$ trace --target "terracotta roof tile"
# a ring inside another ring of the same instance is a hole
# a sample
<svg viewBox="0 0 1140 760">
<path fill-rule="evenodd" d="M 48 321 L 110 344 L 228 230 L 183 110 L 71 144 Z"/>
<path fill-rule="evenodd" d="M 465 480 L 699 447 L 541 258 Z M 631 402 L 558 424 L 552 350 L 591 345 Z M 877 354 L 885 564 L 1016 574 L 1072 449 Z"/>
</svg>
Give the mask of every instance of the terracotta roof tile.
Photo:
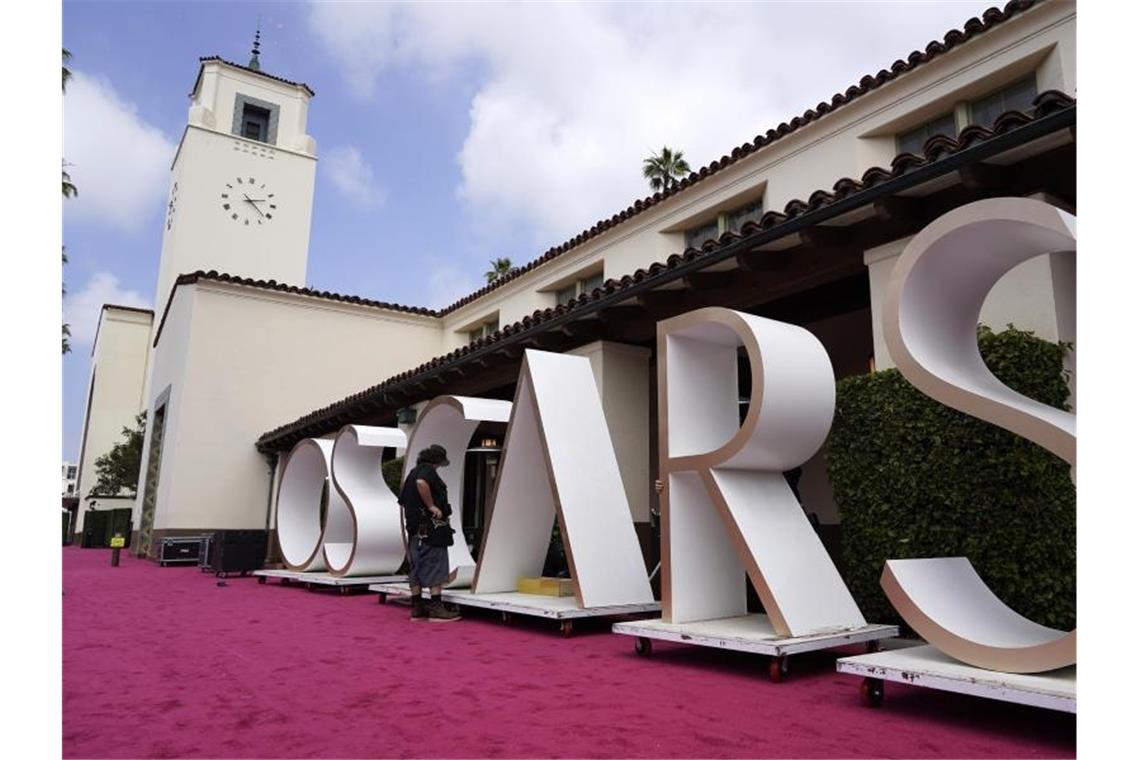
<svg viewBox="0 0 1140 760">
<path fill-rule="evenodd" d="M 288 293 L 386 310 L 437 318 L 442 314 L 437 310 L 408 306 L 326 291 L 320 291 L 278 282 L 274 280 L 258 280 L 222 273 L 215 270 L 205 271 L 200 270 L 184 274 L 177 277 L 172 287 L 155 336 L 154 345 L 158 343 L 176 290 L 179 286 L 194 284 L 202 280 L 227 283 L 266 290 Z"/>
<path fill-rule="evenodd" d="M 151 309 L 115 304 L 108 303 L 103 305 L 102 309 L 113 309 L 148 314 L 153 316 L 155 312 Z"/>
<path fill-rule="evenodd" d="M 387 379 L 359 393 L 312 412 L 294 421 L 263 434 L 258 441 L 260 445 L 327 419 L 350 408 L 356 400 L 374 397 L 423 372 L 454 363 L 474 351 L 481 350 L 523 330 L 580 308 L 604 296 L 614 293 L 720 250 L 742 236 L 726 233 L 718 239 L 706 241 L 700 250 L 692 248 L 670 255 L 664 263 L 657 263 L 616 280 L 608 279 L 599 287 L 572 300 L 568 304 L 537 311 L 512 324 L 504 326 L 491 335 Z M 794 198 L 786 204 L 783 212 L 769 211 L 763 214 L 758 224 L 750 221 L 741 230 L 747 234 L 770 230 L 806 212 L 823 208 L 840 199 L 921 167 L 936 163 L 942 158 L 1065 108 L 1075 107 L 1076 100 L 1061 92 L 1047 91 L 1037 96 L 1033 104 L 1033 113 L 1009 112 L 998 117 L 992 129 L 976 125 L 967 126 L 962 132 L 966 140 L 935 136 L 924 145 L 922 157 L 908 152 L 895 157 L 891 170 L 873 166 L 864 173 L 861 181 L 845 177 L 834 182 L 837 192 L 833 195 L 820 191 L 811 194 L 814 204 Z"/>
<path fill-rule="evenodd" d="M 216 55 L 199 57 L 200 66 L 208 62 L 216 61 L 248 72 L 257 75 L 289 85 L 303 88 L 308 92 L 311 97 L 316 95 L 310 86 L 302 82 L 297 82 L 273 75 L 259 69 L 254 69 L 244 65 L 239 64 Z M 197 90 L 198 81 L 201 76 L 201 67 L 191 94 Z"/>
</svg>

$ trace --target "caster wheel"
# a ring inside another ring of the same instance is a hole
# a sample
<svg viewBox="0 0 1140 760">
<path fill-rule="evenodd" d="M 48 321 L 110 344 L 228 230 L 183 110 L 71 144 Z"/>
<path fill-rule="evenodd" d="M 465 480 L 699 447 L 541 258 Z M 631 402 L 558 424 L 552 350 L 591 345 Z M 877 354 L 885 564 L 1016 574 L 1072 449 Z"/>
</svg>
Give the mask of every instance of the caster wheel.
<svg viewBox="0 0 1140 760">
<path fill-rule="evenodd" d="M 511 613 L 507 612 L 501 612 L 501 618 L 502 622 L 506 625 L 513 625 L 513 617 Z"/>
<path fill-rule="evenodd" d="M 160 561 L 160 567 L 166 567 L 166 562 Z"/>
<path fill-rule="evenodd" d="M 378 604 L 384 605 L 386 602 L 386 595 L 384 594 L 378 594 Z"/>
<path fill-rule="evenodd" d="M 563 637 L 570 637 L 573 632 L 573 622 L 569 620 L 565 620 L 561 622 L 561 633 Z"/>
<path fill-rule="evenodd" d="M 788 671 L 788 661 L 786 656 L 778 656 L 769 658 L 769 678 L 774 683 L 780 683 L 787 679 Z"/>
<path fill-rule="evenodd" d="M 866 642 L 865 647 L 865 651 L 868 653 L 875 653 L 880 651 L 881 647 L 881 642 L 878 640 L 874 640 Z"/>
<path fill-rule="evenodd" d="M 262 585 L 266 584 L 267 580 L 266 576 L 258 576 L 257 580 L 258 584 Z"/>
<path fill-rule="evenodd" d="M 879 707 L 883 704 L 884 698 L 884 685 L 882 679 L 865 678 L 862 683 L 860 689 L 860 697 L 861 701 L 864 706 L 874 708 Z"/>
<path fill-rule="evenodd" d="M 652 643 L 650 639 L 645 637 L 636 637 L 634 644 L 634 649 L 637 654 L 643 657 L 649 657 L 652 653 Z"/>
<path fill-rule="evenodd" d="M 348 595 L 351 591 L 350 587 L 346 586 L 341 586 L 339 589 L 340 594 L 343 595 Z"/>
<path fill-rule="evenodd" d="M 284 586 L 292 585 L 290 579 L 286 578 L 281 578 L 280 580 L 280 584 Z"/>
</svg>

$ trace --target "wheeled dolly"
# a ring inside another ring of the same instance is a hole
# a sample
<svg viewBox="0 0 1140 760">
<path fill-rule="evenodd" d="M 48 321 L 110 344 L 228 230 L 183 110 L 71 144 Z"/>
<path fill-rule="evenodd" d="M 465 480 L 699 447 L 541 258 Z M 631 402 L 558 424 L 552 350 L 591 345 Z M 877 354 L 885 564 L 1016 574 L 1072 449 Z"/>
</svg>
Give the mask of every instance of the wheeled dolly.
<svg viewBox="0 0 1140 760">
<path fill-rule="evenodd" d="M 878 678 L 867 677 L 863 679 L 860 688 L 860 700 L 863 705 L 867 707 L 876 708 L 882 706 L 884 699 L 884 684 L 883 680 Z"/>
<path fill-rule="evenodd" d="M 781 683 L 787 679 L 789 672 L 789 657 L 794 654 L 862 643 L 870 651 L 877 651 L 880 639 L 897 636 L 898 626 L 870 625 L 855 629 L 796 637 L 782 636 L 777 634 L 766 615 L 751 615 L 685 623 L 668 623 L 662 619 L 633 621 L 617 623 L 613 626 L 613 632 L 634 637 L 634 650 L 640 656 L 649 656 L 652 652 L 652 639 L 720 649 L 767 655 L 768 678 L 774 683 Z"/>
<path fill-rule="evenodd" d="M 860 701 L 869 708 L 883 705 L 886 681 L 901 683 L 911 687 L 925 688 L 1072 713 L 1076 712 L 1076 666 L 1048 672 L 1020 674 L 988 670 L 961 662 L 941 652 L 931 645 L 901 643 L 888 650 L 842 658 L 836 662 L 838 672 L 861 677 L 859 692 Z"/>
</svg>

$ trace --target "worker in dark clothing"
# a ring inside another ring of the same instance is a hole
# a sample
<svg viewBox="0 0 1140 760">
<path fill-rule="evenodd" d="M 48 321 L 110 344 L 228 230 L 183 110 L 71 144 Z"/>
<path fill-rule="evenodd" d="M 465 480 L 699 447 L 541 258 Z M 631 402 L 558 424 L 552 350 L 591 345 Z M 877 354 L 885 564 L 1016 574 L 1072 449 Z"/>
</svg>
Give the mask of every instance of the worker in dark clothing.
<svg viewBox="0 0 1140 760">
<path fill-rule="evenodd" d="M 449 574 L 448 547 L 452 542 L 449 518 L 453 510 L 447 500 L 447 487 L 435 470 L 449 465 L 446 449 L 436 443 L 418 452 L 415 467 L 410 471 L 401 488 L 399 502 L 403 510 L 408 537 L 409 561 L 410 566 L 409 581 L 412 598 L 411 619 L 447 622 L 460 619 L 459 613 L 444 606 L 442 600 L 442 587 Z M 426 605 L 421 594 L 424 587 L 430 588 L 431 600 Z"/>
</svg>

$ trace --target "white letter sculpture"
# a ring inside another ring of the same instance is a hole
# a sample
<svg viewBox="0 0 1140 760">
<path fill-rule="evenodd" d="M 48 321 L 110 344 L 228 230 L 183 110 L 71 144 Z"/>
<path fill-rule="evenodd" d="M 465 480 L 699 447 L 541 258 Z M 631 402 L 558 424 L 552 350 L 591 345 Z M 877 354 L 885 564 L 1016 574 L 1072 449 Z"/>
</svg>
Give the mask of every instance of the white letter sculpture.
<svg viewBox="0 0 1140 760">
<path fill-rule="evenodd" d="M 825 349 L 813 335 L 800 327 L 722 308 L 706 308 L 658 323 L 658 373 L 661 471 L 669 486 L 662 500 L 662 539 L 663 617 L 667 622 L 681 623 L 746 615 L 746 572 L 763 603 L 775 631 L 782 636 L 800 636 L 866 627 L 866 621 L 781 473 L 803 464 L 821 447 L 829 432 L 835 404 L 834 373 Z M 751 400 L 745 420 L 739 423 L 737 357 L 742 346 L 752 373 Z"/>
<path fill-rule="evenodd" d="M 335 576 L 363 576 L 395 573 L 404 560 L 401 513 L 395 496 L 382 477 L 382 456 L 386 448 L 404 448 L 408 441 L 400 429 L 349 425 L 341 429 L 335 440 L 332 457 L 333 484 L 342 498 L 329 503 L 324 534 L 324 557 L 330 573 Z"/>
<path fill-rule="evenodd" d="M 329 504 L 342 499 L 331 486 L 330 479 L 333 442 L 322 439 L 303 439 L 296 444 L 284 461 L 277 499 L 277 539 L 285 565 L 293 571 L 320 571 L 326 568 L 321 552 L 325 526 L 321 516 L 322 496 L 327 486 Z"/>
<path fill-rule="evenodd" d="M 511 412 L 511 403 L 506 401 L 458 396 L 441 396 L 432 400 L 424 409 L 410 437 L 406 455 L 404 473 L 405 478 L 414 466 L 417 453 L 434 444 L 442 445 L 448 452 L 450 465 L 437 471 L 448 488 L 448 497 L 453 510 L 450 520 L 456 539 L 448 550 L 450 571 L 448 587 L 470 587 L 475 569 L 475 562 L 463 537 L 462 514 L 464 499 L 464 457 L 472 437 L 481 422 L 507 422 Z"/>
<path fill-rule="evenodd" d="M 504 446 L 504 454 L 473 585 L 473 593 L 515 592 L 520 578 L 541 575 L 555 519 L 559 522 L 578 607 L 587 608 L 654 602 L 589 358 L 526 350 Z"/>
<path fill-rule="evenodd" d="M 953 210 L 931 223 L 909 243 L 894 267 L 884 304 L 884 331 L 890 356 L 910 383 L 939 402 L 1027 438 L 1075 466 L 1075 415 L 1031 400 L 1001 383 L 986 367 L 978 350 L 976 329 L 984 299 L 1002 275 L 1024 261 L 1042 254 L 1076 253 L 1076 217 L 1038 200 L 1003 198 L 975 202 Z M 965 663 L 998 671 L 1022 673 L 1043 672 L 1076 663 L 1076 635 L 1038 625 L 1009 608 L 984 584 L 967 558 L 888 560 L 880 581 L 889 600 L 907 623 L 933 646 Z"/>
<path fill-rule="evenodd" d="M 295 446 L 285 461 L 277 498 L 277 538 L 285 564 L 292 570 L 315 572 L 327 569 L 334 576 L 360 576 L 393 573 L 399 568 L 404 556 L 400 515 L 395 496 L 383 480 L 380 465 L 384 448 L 404 448 L 407 438 L 399 429 L 350 425 L 341 430 L 334 441 L 322 439 L 304 439 Z M 327 490 L 326 514 L 321 515 L 322 495 Z"/>
</svg>

